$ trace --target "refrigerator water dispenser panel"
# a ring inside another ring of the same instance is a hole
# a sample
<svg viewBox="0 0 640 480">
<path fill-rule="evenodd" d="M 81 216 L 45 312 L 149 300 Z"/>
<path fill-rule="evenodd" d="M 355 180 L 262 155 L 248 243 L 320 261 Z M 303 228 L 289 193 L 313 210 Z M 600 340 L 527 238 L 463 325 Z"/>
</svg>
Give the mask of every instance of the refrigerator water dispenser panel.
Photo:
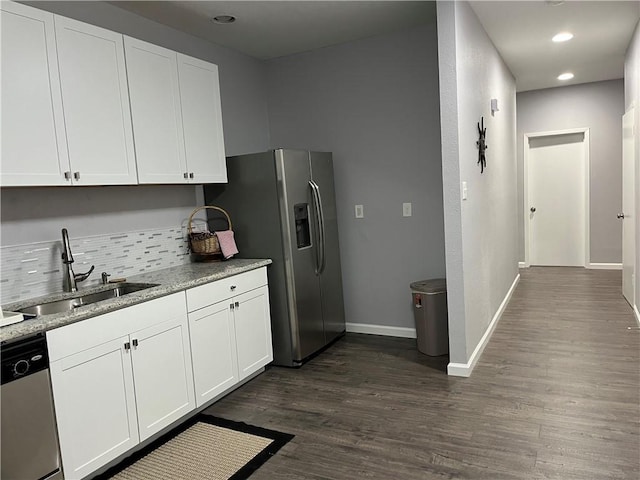
<svg viewBox="0 0 640 480">
<path fill-rule="evenodd" d="M 294 215 L 296 227 L 296 236 L 298 249 L 306 248 L 311 246 L 311 239 L 309 223 L 308 203 L 303 203 L 294 205 Z"/>
</svg>

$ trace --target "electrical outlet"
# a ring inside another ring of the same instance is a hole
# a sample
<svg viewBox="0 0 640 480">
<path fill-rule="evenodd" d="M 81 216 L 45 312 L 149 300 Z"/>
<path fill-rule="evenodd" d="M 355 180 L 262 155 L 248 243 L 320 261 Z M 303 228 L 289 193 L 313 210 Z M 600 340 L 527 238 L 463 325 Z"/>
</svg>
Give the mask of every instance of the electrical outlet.
<svg viewBox="0 0 640 480">
<path fill-rule="evenodd" d="M 363 205 L 355 205 L 355 217 L 358 218 L 364 218 Z"/>
<path fill-rule="evenodd" d="M 411 217 L 412 215 L 412 203 L 403 203 L 403 217 Z"/>
</svg>

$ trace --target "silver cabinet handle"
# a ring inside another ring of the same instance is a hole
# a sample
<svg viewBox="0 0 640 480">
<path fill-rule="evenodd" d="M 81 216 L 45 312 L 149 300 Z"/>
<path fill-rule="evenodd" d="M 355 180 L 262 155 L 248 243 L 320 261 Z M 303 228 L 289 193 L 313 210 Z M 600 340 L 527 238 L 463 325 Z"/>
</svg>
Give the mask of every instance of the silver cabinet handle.
<svg viewBox="0 0 640 480">
<path fill-rule="evenodd" d="M 237 288 L 236 287 L 235 285 L 231 285 L 230 288 L 231 291 L 233 291 Z"/>
<path fill-rule="evenodd" d="M 138 345 L 138 341 L 137 339 L 133 339 L 132 342 L 133 347 L 136 347 L 137 349 Z"/>
<path fill-rule="evenodd" d="M 234 305 L 235 305 L 236 308 L 239 308 L 240 305 L 238 301 L 236 301 Z"/>
<path fill-rule="evenodd" d="M 234 305 L 232 302 L 230 305 L 230 309 L 233 310 L 234 310 Z"/>
<path fill-rule="evenodd" d="M 64 174 L 64 178 L 67 180 L 71 180 L 71 172 L 69 171 L 65 171 Z"/>
<path fill-rule="evenodd" d="M 125 351 L 126 351 L 130 350 L 131 346 L 129 342 L 126 342 L 124 345 L 124 347 Z"/>
<path fill-rule="evenodd" d="M 619 213 L 618 215 L 617 213 L 617 218 L 619 219 L 623 219 L 625 218 L 625 214 L 623 213 Z"/>
<path fill-rule="evenodd" d="M 184 179 L 188 179 L 188 172 L 184 172 L 183 175 Z"/>
<path fill-rule="evenodd" d="M 75 171 L 73 175 L 75 180 L 80 180 L 80 173 L 78 170 L 76 173 Z"/>
<path fill-rule="evenodd" d="M 534 213 L 536 212 L 536 208 L 535 207 L 531 207 L 530 210 L 533 214 Z"/>
<path fill-rule="evenodd" d="M 194 178 L 194 173 L 192 172 L 190 173 L 189 174 L 189 178 L 192 179 Z"/>
</svg>

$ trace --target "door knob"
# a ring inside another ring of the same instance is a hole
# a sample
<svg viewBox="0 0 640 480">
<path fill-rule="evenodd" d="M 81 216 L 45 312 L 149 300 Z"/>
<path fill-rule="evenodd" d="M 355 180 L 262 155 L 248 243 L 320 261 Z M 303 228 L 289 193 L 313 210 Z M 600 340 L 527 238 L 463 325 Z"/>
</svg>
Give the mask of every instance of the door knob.
<svg viewBox="0 0 640 480">
<path fill-rule="evenodd" d="M 536 212 L 536 208 L 535 207 L 531 207 L 530 210 L 532 213 Z"/>
<path fill-rule="evenodd" d="M 620 219 L 624 219 L 625 217 L 624 213 L 619 213 L 618 215 L 617 213 L 617 218 Z"/>
</svg>

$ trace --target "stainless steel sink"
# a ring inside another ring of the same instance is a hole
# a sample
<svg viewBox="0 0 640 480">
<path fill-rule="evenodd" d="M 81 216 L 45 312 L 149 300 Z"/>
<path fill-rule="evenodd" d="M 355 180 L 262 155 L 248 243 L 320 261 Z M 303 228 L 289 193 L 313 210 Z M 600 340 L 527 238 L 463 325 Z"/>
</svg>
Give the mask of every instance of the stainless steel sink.
<svg viewBox="0 0 640 480">
<path fill-rule="evenodd" d="M 82 294 L 71 298 L 25 307 L 19 310 L 19 312 L 38 316 L 70 311 L 81 306 L 92 304 L 101 301 L 115 298 L 149 288 L 157 286 L 159 284 L 126 283 L 122 283 L 109 289 L 88 294 Z"/>
</svg>

